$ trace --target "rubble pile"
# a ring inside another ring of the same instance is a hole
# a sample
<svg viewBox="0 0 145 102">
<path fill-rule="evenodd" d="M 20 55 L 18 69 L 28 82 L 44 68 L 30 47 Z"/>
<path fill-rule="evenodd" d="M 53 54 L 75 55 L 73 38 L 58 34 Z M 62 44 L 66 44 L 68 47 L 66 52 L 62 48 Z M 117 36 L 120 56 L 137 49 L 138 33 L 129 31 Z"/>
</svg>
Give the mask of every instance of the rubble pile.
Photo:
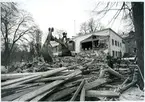
<svg viewBox="0 0 145 102">
<path fill-rule="evenodd" d="M 42 60 L 36 60 L 32 62 L 28 63 L 22 63 L 15 67 L 16 71 L 12 71 L 12 73 L 2 74 L 1 76 L 2 84 L 1 82 L 2 97 L 2 101 L 104 101 L 123 100 L 123 92 L 124 92 L 131 87 L 136 87 L 137 78 L 138 74 L 138 70 L 135 68 L 119 68 L 118 70 L 110 68 L 107 64 L 105 59 L 105 55 L 102 57 L 96 54 L 96 52 L 92 53 L 86 52 L 82 52 L 73 57 L 68 56 L 64 57 L 56 57 L 55 59 L 55 63 L 50 64 L 46 63 Z M 138 95 L 138 99 L 142 100 L 143 98 L 142 94 L 141 93 L 139 97 Z M 134 69 L 132 74 L 130 69 Z"/>
<path fill-rule="evenodd" d="M 94 59 L 95 59 L 94 63 L 98 66 L 95 67 L 99 66 L 96 64 L 102 62 L 100 61 L 104 62 L 106 60 L 102 59 L 106 57 L 104 57 L 96 56 L 95 51 L 94 53 L 90 52 L 85 51 L 87 52 L 82 52 L 73 57 L 68 56 L 62 57 L 55 57 L 54 60 L 55 60 L 54 62 L 49 64 L 50 63 L 46 63 L 43 59 L 44 58 L 39 57 L 41 58 L 34 58 L 33 61 L 29 62 L 19 62 L 15 63 L 12 65 L 10 67 L 9 73 L 19 73 L 34 72 L 41 72 L 49 70 L 53 68 L 59 68 L 63 66 L 64 67 L 66 67 L 74 65 L 83 65 L 83 63 L 85 67 L 85 64 L 93 60 Z M 91 65 L 92 66 L 95 64 Z"/>
</svg>

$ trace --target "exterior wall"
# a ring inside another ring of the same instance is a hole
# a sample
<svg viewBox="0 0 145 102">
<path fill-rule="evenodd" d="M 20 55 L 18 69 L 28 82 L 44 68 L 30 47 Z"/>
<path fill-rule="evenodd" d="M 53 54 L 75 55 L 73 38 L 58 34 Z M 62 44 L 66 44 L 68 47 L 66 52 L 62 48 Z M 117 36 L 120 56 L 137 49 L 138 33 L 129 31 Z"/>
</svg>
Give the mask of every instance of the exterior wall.
<svg viewBox="0 0 145 102">
<path fill-rule="evenodd" d="M 80 37 L 73 38 L 73 40 L 75 43 L 75 52 L 78 53 L 81 51 L 81 41 L 91 36 L 92 34 L 85 34 L 87 35 L 78 36 Z M 96 35 L 105 36 L 109 35 L 109 31 L 107 29 L 105 30 L 99 31 L 95 33 L 93 33 L 93 35 Z"/>
<path fill-rule="evenodd" d="M 123 55 L 122 56 L 126 53 L 126 50 L 125 43 L 123 43 L 122 50 Z"/>
<path fill-rule="evenodd" d="M 75 43 L 75 52 L 78 53 L 80 52 L 81 48 L 81 41 L 91 36 L 92 35 L 84 35 L 86 36 L 81 36 L 74 39 L 73 40 Z"/>
<path fill-rule="evenodd" d="M 113 56 L 113 51 L 114 51 L 114 57 L 116 58 L 116 57 L 119 57 L 119 53 L 121 51 L 123 57 L 124 54 L 125 53 L 125 44 L 123 42 L 122 38 L 119 36 L 115 34 L 115 32 L 113 32 L 112 30 L 109 30 L 110 38 L 109 42 L 110 42 L 110 47 L 109 49 L 111 53 L 110 55 Z M 112 38 L 114 40 L 114 44 L 112 43 Z M 115 42 L 118 42 L 115 44 Z M 116 53 L 117 52 L 117 54 Z M 117 44 L 117 45 L 116 45 Z"/>
</svg>

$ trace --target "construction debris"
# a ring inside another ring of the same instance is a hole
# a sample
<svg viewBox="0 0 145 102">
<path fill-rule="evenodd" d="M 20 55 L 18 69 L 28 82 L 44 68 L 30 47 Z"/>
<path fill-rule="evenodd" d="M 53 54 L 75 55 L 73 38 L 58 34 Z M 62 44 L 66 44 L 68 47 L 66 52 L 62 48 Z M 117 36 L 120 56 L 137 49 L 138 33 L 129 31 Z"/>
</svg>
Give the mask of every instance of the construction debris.
<svg viewBox="0 0 145 102">
<path fill-rule="evenodd" d="M 9 73 L 1 75 L 2 83 L 1 82 L 2 97 L 2 101 L 100 101 L 120 100 L 124 100 L 122 97 L 126 91 L 134 87 L 137 87 L 136 82 L 137 84 L 138 72 L 137 68 L 131 69 L 133 68 L 123 68 L 121 67 L 112 69 L 107 64 L 107 62 L 104 57 L 99 56 L 94 52 L 88 53 L 90 52 L 86 52 L 88 51 L 80 53 L 73 57 L 72 56 L 58 57 L 55 58 L 53 63 L 49 64 L 43 61 L 37 60 L 36 60 L 32 62 L 20 64 L 14 68 L 16 70 Z M 143 100 L 142 95 L 140 95 L 140 99 L 138 95 L 138 99 Z"/>
</svg>

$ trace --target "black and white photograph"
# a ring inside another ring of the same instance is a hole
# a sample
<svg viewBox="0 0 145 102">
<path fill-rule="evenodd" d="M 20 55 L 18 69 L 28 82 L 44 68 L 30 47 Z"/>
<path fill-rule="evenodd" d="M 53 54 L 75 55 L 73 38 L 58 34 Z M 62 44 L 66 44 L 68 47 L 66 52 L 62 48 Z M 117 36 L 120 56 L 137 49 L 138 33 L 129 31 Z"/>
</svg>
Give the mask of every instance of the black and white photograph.
<svg viewBox="0 0 145 102">
<path fill-rule="evenodd" d="M 11 101 L 15 102 L 20 101 L 84 101 L 144 101 L 144 57 L 144 1 L 126 1 L 116 0 L 118 1 L 98 0 L 0 0 L 1 28 L 1 97 L 1 101 Z"/>
</svg>

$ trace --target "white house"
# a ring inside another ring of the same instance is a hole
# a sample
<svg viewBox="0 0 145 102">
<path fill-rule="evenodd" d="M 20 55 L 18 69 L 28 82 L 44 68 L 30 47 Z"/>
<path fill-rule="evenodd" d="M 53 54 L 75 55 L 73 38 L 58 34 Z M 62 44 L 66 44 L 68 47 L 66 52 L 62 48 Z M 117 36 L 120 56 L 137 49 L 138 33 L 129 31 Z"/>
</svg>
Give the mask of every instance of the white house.
<svg viewBox="0 0 145 102">
<path fill-rule="evenodd" d="M 119 35 L 114 31 L 110 28 L 106 29 L 104 29 L 96 32 L 94 33 L 88 34 L 77 36 L 72 39 L 75 43 L 75 52 L 78 53 L 83 50 L 89 50 L 93 48 L 95 50 L 103 49 L 106 53 L 108 53 L 112 56 L 116 57 L 123 56 L 125 52 L 125 45 L 123 40 L 121 36 Z"/>
</svg>

